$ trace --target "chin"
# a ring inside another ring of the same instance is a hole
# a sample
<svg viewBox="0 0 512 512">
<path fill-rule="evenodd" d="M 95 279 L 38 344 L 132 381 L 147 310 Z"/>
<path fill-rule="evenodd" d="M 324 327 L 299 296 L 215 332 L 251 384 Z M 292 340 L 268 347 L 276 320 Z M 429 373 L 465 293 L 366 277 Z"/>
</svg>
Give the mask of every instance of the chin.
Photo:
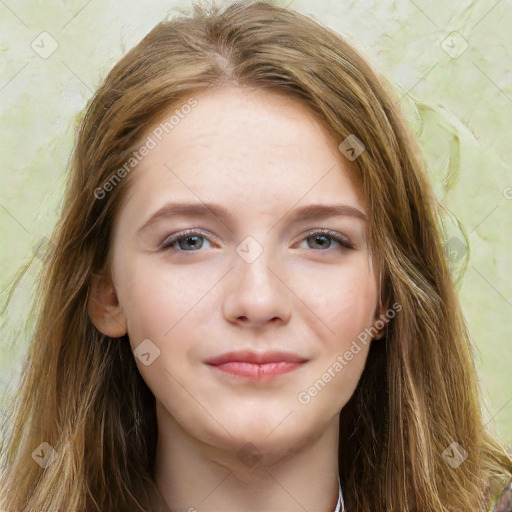
<svg viewBox="0 0 512 512">
<path fill-rule="evenodd" d="M 219 447 L 237 451 L 242 449 L 246 444 L 252 444 L 263 454 L 281 454 L 305 443 L 310 439 L 321 435 L 323 425 L 308 425 L 307 419 L 292 418 L 298 414 L 290 409 L 286 414 L 247 415 L 234 419 L 233 417 L 221 424 L 225 427 L 229 434 L 223 428 L 217 428 L 215 437 Z"/>
</svg>

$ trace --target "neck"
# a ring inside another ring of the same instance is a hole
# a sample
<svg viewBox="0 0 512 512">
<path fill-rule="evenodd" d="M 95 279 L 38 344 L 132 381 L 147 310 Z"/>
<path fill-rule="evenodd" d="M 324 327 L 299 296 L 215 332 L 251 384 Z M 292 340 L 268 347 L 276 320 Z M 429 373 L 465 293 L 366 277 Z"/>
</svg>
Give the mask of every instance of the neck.
<svg viewBox="0 0 512 512">
<path fill-rule="evenodd" d="M 157 403 L 158 439 L 155 470 L 155 482 L 161 497 L 166 505 L 154 508 L 160 512 L 200 511 L 205 512 L 221 511 L 226 512 L 260 512 L 264 510 L 279 510 L 285 512 L 296 512 L 306 510 L 332 512 L 338 500 L 339 487 L 338 476 L 338 449 L 339 415 L 332 419 L 320 433 L 292 446 L 283 446 L 278 450 L 274 447 L 258 445 L 257 455 L 253 458 L 244 456 L 245 451 L 222 448 L 201 442 L 182 429 L 162 406 Z"/>
</svg>

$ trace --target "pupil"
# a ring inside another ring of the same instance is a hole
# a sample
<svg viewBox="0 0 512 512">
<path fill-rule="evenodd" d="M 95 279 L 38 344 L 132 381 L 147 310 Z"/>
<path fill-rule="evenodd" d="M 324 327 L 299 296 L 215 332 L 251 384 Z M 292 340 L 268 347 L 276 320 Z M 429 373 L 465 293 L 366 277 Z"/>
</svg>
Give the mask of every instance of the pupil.
<svg viewBox="0 0 512 512">
<path fill-rule="evenodd" d="M 185 237 L 186 244 L 190 244 L 188 245 L 194 248 L 197 247 L 199 237 L 195 236 L 190 236 L 186 238 Z"/>
<path fill-rule="evenodd" d="M 315 236 L 314 237 L 315 243 L 317 243 L 321 246 L 325 246 L 325 244 L 326 239 L 325 235 L 317 235 Z M 323 241 L 324 243 L 322 243 Z"/>
</svg>

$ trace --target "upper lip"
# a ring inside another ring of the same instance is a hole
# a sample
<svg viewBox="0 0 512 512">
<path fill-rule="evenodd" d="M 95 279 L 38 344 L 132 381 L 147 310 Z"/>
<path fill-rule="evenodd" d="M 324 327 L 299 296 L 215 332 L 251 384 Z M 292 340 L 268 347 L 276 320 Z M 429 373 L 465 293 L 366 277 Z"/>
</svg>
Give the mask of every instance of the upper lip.
<svg viewBox="0 0 512 512">
<path fill-rule="evenodd" d="M 209 359 L 205 361 L 206 364 L 215 365 L 219 365 L 232 362 L 239 362 L 263 364 L 279 362 L 298 363 L 302 363 L 308 360 L 294 353 L 283 351 L 277 351 L 257 352 L 249 350 L 243 350 L 241 351 L 231 351 Z"/>
</svg>

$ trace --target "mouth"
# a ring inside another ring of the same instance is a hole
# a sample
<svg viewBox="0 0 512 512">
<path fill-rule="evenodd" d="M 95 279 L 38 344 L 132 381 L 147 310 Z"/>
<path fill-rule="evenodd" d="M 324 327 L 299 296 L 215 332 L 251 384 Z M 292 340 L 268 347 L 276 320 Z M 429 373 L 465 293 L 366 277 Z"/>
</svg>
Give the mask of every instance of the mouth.
<svg viewBox="0 0 512 512">
<path fill-rule="evenodd" d="M 308 361 L 297 354 L 279 351 L 261 353 L 250 351 L 239 351 L 226 353 L 208 360 L 205 363 L 216 370 L 239 377 L 251 380 L 270 380 L 283 374 L 291 372 L 299 368 Z"/>
</svg>

